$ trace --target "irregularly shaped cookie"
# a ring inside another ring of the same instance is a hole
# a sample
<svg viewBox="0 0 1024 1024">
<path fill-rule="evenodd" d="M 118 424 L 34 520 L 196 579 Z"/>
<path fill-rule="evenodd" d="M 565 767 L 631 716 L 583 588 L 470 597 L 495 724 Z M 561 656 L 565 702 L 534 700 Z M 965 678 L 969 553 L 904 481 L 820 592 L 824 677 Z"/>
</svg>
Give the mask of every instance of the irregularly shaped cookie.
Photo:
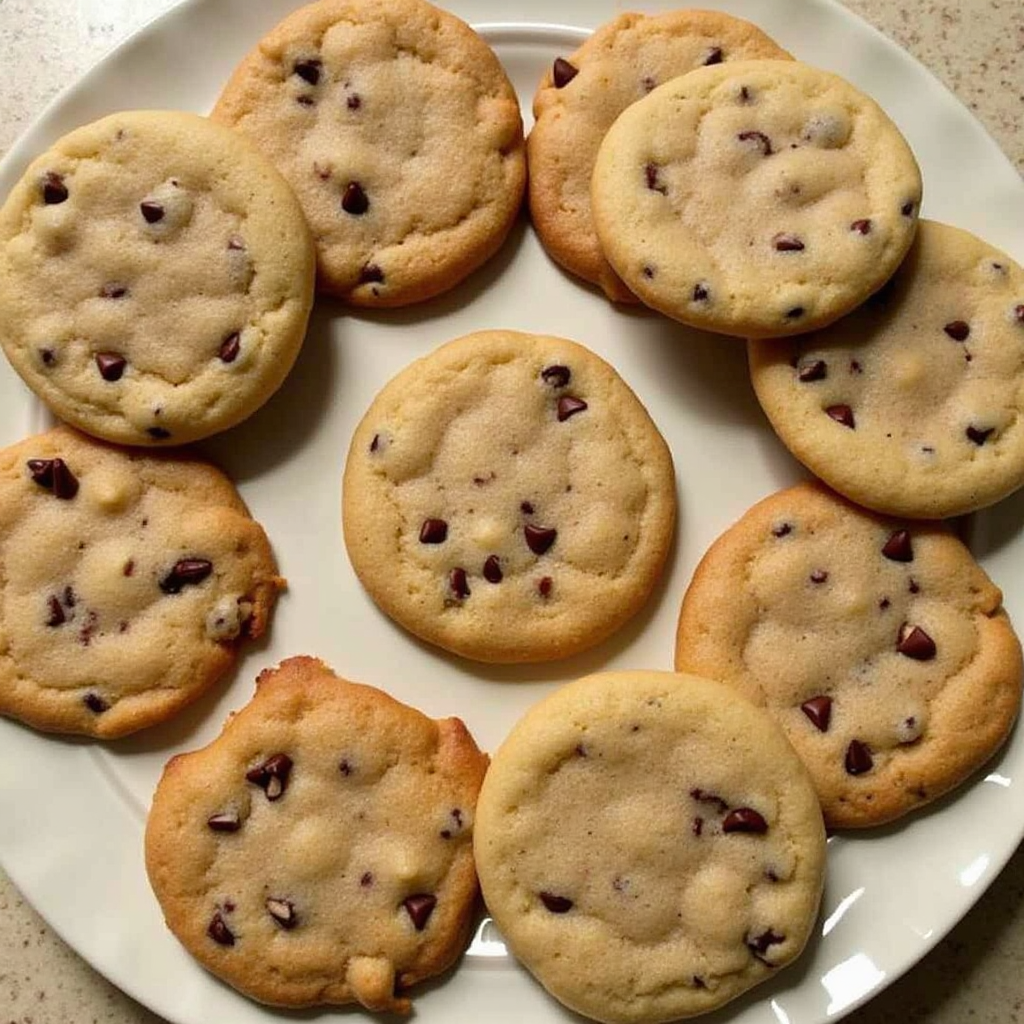
<svg viewBox="0 0 1024 1024">
<path fill-rule="evenodd" d="M 250 516 L 230 481 L 212 466 L 184 453 L 144 454 L 117 449 L 62 427 L 0 450 L 0 634 L 0 712 L 43 730 L 113 738 L 164 720 L 206 690 L 233 665 L 240 639 L 262 635 L 281 581 L 264 531 Z"/>
<path fill-rule="evenodd" d="M 203 966 L 253 999 L 285 1007 L 359 1002 L 371 1010 L 409 1012 L 408 987 L 447 968 L 460 954 L 467 940 L 477 888 L 472 849 L 475 804 L 487 762 L 458 718 L 434 721 L 376 689 L 342 680 L 314 658 L 296 657 L 260 674 L 254 700 L 228 720 L 220 736 L 204 749 L 171 759 L 156 791 L 146 829 L 146 861 L 149 877 L 171 931 Z"/>
<path fill-rule="evenodd" d="M 822 887 L 826 841 L 819 806 L 806 771 L 771 718 L 725 685 L 694 677 L 663 672 L 635 671 L 592 675 L 560 689 L 535 706 L 518 722 L 495 756 L 480 796 L 474 844 L 480 880 L 487 906 L 513 952 L 553 996 L 577 1012 L 611 1024 L 652 1024 L 712 1010 L 767 978 L 797 957 L 811 932 Z"/>
<path fill-rule="evenodd" d="M 773 714 L 811 773 L 829 826 L 862 827 L 889 821 L 947 792 L 982 764 L 1005 740 L 1020 705 L 1022 674 L 1021 647 L 1001 603 L 1002 596 L 961 542 L 938 524 L 885 519 L 850 504 L 817 483 L 803 483 L 762 500 L 715 542 L 699 565 L 683 601 L 677 634 L 676 665 L 679 670 L 705 673 L 731 685 Z"/>
<path fill-rule="evenodd" d="M 658 85 L 698 67 L 728 61 L 758 58 L 783 59 L 790 57 L 756 26 L 718 11 L 679 10 L 653 15 L 626 12 L 597 29 L 568 59 L 558 58 L 542 80 L 532 103 L 536 120 L 528 139 L 529 195 L 531 217 L 541 242 L 554 260 L 583 279 L 599 285 L 609 298 L 623 303 L 637 300 L 604 259 L 592 221 L 590 195 L 591 176 L 601 140 L 620 112 Z"/>
<path fill-rule="evenodd" d="M 600 642 L 642 606 L 661 571 L 672 537 L 676 504 L 673 467 L 667 446 L 641 403 L 612 368 L 588 349 L 566 340 L 506 330 L 465 335 L 403 369 L 377 396 L 353 436 L 345 471 L 343 497 L 344 538 L 355 573 L 382 610 L 416 635 L 457 654 L 488 662 L 536 661 L 562 657 Z"/>
<path fill-rule="evenodd" d="M 284 180 L 250 144 L 226 129 L 195 115 L 178 112 L 120 112 L 70 133 L 30 165 L 0 211 L 0 341 L 9 360 L 31 389 L 60 417 L 92 435 L 131 445 L 187 443 L 237 424 L 261 406 L 283 382 L 300 350 L 312 301 L 316 257 L 302 213 Z"/>
<path fill-rule="evenodd" d="M 957 516 L 993 503 L 1024 484 L 1024 269 L 1005 255 L 964 230 L 922 220 L 914 245 L 892 281 L 859 309 L 824 331 L 787 342 L 750 342 L 750 372 L 759 400 L 781 440 L 811 471 L 852 500 L 881 512 L 918 518 Z"/>
<path fill-rule="evenodd" d="M 643 302 L 693 327 L 744 337 L 779 337 L 808 331 L 832 322 L 866 299 L 891 276 L 913 240 L 921 197 L 921 177 L 914 156 L 893 122 L 872 100 L 839 77 L 797 61 L 736 61 L 702 68 L 667 83 L 625 110 L 605 136 L 597 157 L 592 185 L 593 219 L 607 260 Z"/>
<path fill-rule="evenodd" d="M 515 92 L 491 48 L 464 22 L 422 0 L 318 0 L 286 17 L 241 63 L 222 94 L 211 116 L 248 134 L 283 172 L 298 196 L 316 238 L 320 288 L 361 306 L 399 306 L 423 300 L 453 287 L 497 251 L 516 217 L 525 187 L 525 162 L 521 114 Z"/>
</svg>

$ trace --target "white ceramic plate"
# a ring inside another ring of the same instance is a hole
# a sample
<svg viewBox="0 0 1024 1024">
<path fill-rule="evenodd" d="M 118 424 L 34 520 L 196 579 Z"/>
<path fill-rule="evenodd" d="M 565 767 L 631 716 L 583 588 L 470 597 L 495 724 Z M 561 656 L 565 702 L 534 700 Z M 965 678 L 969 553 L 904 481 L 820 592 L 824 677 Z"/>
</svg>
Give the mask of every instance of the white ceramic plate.
<svg viewBox="0 0 1024 1024">
<path fill-rule="evenodd" d="M 556 269 L 524 224 L 489 265 L 454 292 L 423 306 L 376 315 L 320 304 L 296 370 L 280 393 L 254 419 L 204 446 L 237 480 L 255 515 L 265 524 L 292 587 L 279 604 L 269 643 L 249 653 L 227 685 L 168 725 L 108 746 L 41 736 L 10 722 L 0 722 L 0 857 L 15 882 L 62 936 L 103 974 L 146 1006 L 179 1024 L 282 1020 L 286 1016 L 251 1003 L 205 974 L 168 934 L 144 877 L 141 839 L 150 796 L 165 760 L 214 737 L 227 713 L 249 700 L 257 670 L 293 653 L 317 653 L 347 677 L 380 686 L 433 715 L 460 714 L 485 748 L 493 750 L 522 711 L 556 684 L 600 668 L 671 668 L 676 609 L 693 567 L 711 541 L 756 500 L 803 475 L 766 426 L 748 385 L 742 345 L 688 331 L 651 313 L 619 310 Z M 359 588 L 344 554 L 339 523 L 341 469 L 352 429 L 374 393 L 401 367 L 438 344 L 472 330 L 494 327 L 559 334 L 581 341 L 609 359 L 644 400 L 675 453 L 681 502 L 679 534 L 670 568 L 646 611 L 602 647 L 566 662 L 524 669 L 480 666 L 450 658 L 413 640 L 381 616 Z M 1018 731 L 1009 746 L 967 788 L 903 823 L 865 835 L 833 837 L 820 927 L 802 961 L 725 1011 L 731 1021 L 814 1024 L 840 1016 L 909 968 L 964 914 L 1014 850 L 1024 829 L 1024 739 Z M 969 228 L 1024 261 L 1024 183 L 983 130 L 954 98 L 905 53 L 830 0 L 726 0 L 712 4 L 757 22 L 797 56 L 846 76 L 881 102 L 908 136 L 925 172 L 924 214 Z M 60 134 L 110 111 L 130 106 L 208 110 L 234 64 L 297 0 L 191 0 L 141 32 L 60 97 L 0 164 L 0 195 L 5 194 L 30 158 Z M 486 922 L 455 974 L 422 990 L 415 1003 L 422 1024 L 554 1024 L 572 1019 L 505 955 L 500 940 Z M 447 7 L 477 26 L 502 59 L 528 112 L 542 70 L 615 12 L 614 0 L 562 0 L 553 26 L 549 0 L 449 0 Z M 971 535 L 974 549 L 1005 593 L 1010 614 L 1024 624 L 1024 578 L 1021 574 L 1023 495 L 978 516 Z M 0 443 L 11 443 L 47 423 L 46 415 L 4 363 L 0 368 Z"/>
</svg>

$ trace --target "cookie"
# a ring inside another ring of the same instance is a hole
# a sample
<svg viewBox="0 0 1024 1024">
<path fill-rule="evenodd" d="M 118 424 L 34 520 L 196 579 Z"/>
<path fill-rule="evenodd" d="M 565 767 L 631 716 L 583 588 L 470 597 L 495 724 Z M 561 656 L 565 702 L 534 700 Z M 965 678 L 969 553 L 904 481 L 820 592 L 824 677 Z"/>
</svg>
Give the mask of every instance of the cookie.
<svg viewBox="0 0 1024 1024">
<path fill-rule="evenodd" d="M 789 55 L 753 24 L 720 12 L 697 10 L 678 10 L 655 15 L 624 13 L 598 28 L 572 55 L 557 59 L 540 83 L 533 102 L 534 124 L 527 141 L 530 216 L 547 253 L 564 268 L 601 288 L 610 299 L 620 302 L 638 301 L 606 261 L 599 245 L 591 213 L 590 184 L 599 144 L 619 113 L 658 85 L 696 68 L 725 61 L 761 58 L 788 59 Z"/>
<path fill-rule="evenodd" d="M 662 85 L 623 112 L 608 131 L 598 153 L 592 183 L 593 216 L 601 247 L 613 268 L 644 303 L 690 326 L 740 337 L 780 337 L 812 330 L 830 323 L 857 306 L 892 275 L 913 240 L 921 198 L 921 176 L 913 154 L 895 125 L 874 101 L 837 76 L 797 61 L 733 61 L 696 70 Z"/>
<path fill-rule="evenodd" d="M 813 777 L 828 825 L 839 828 L 878 825 L 920 807 L 964 781 L 1003 743 L 1019 710 L 1022 678 L 1021 647 L 1001 603 L 1002 595 L 959 540 L 939 524 L 888 519 L 858 508 L 816 483 L 807 482 L 774 494 L 753 507 L 713 544 L 697 568 L 681 607 L 676 648 L 676 668 L 722 679 L 776 718 Z"/>
<path fill-rule="evenodd" d="M 0 210 L 0 342 L 11 364 L 29 386 L 59 417 L 94 436 L 130 445 L 182 444 L 236 425 L 260 407 L 283 383 L 301 347 L 312 300 L 316 257 L 302 213 L 284 180 L 254 148 L 230 131 L 195 115 L 178 112 L 121 112 L 71 132 L 31 164 Z"/>
<path fill-rule="evenodd" d="M 4 637 L 0 659 L 0 712 L 43 730 L 112 739 L 164 720 L 212 686 L 235 662 L 240 641 L 263 635 L 281 581 L 264 531 L 250 516 L 231 482 L 211 465 L 182 452 L 146 453 L 117 449 L 61 426 L 0 451 L 0 576 L 4 581 L 0 628 Z"/>
<path fill-rule="evenodd" d="M 1024 270 L 1003 253 L 965 231 L 923 219 L 912 249 L 890 283 L 856 311 L 826 330 L 786 342 L 750 342 L 749 359 L 754 389 L 776 433 L 793 454 L 826 483 L 859 504 L 886 513 L 917 518 L 952 517 L 990 505 L 1024 484 Z"/>
<path fill-rule="evenodd" d="M 464 22 L 422 0 L 319 0 L 294 12 L 269 33 L 241 63 L 226 86 L 210 116 L 249 135 L 288 179 L 301 203 L 317 242 L 319 288 L 358 306 L 400 306 L 430 298 L 456 285 L 497 251 L 516 218 L 525 187 L 525 161 L 521 115 L 514 89 L 491 48 Z"/>
<path fill-rule="evenodd" d="M 205 748 L 171 759 L 155 792 L 145 832 L 147 874 L 172 932 L 204 967 L 246 995 L 266 1003 L 290 1007 L 357 1002 L 374 1011 L 410 1011 L 405 989 L 448 968 L 465 947 L 478 888 L 472 854 L 473 813 L 487 762 L 458 718 L 435 721 L 377 689 L 341 680 L 316 658 L 296 657 L 260 674 L 254 699 L 229 719 L 219 737 Z"/>
<path fill-rule="evenodd" d="M 825 837 L 818 801 L 805 769 L 770 716 L 721 683 L 666 672 L 634 671 L 591 675 L 558 690 L 526 713 L 495 755 L 479 799 L 474 846 L 485 903 L 512 951 L 554 997 L 577 1012 L 610 1024 L 653 1024 L 713 1010 L 769 977 L 798 956 L 812 930 L 823 884 Z"/>
<path fill-rule="evenodd" d="M 613 368 L 592 352 L 569 340 L 507 331 L 487 331 L 458 338 L 408 366 L 381 390 L 355 431 L 347 459 L 343 489 L 344 537 L 351 563 L 362 584 L 383 611 L 415 635 L 456 654 L 486 662 L 540 661 L 567 656 L 602 641 L 644 604 L 660 573 L 672 539 L 676 506 L 674 475 L 670 451 L 643 406 Z"/>
</svg>

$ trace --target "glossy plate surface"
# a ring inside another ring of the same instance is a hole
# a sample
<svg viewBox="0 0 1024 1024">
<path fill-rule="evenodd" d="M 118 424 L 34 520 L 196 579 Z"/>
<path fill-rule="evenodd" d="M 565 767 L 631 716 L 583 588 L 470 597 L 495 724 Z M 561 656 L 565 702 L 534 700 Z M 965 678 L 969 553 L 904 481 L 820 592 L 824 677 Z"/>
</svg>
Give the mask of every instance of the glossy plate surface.
<svg viewBox="0 0 1024 1024">
<path fill-rule="evenodd" d="M 495 748 L 519 714 L 555 685 L 600 669 L 671 668 L 676 609 L 693 567 L 710 542 L 756 500 L 804 475 L 770 432 L 749 387 L 742 344 L 692 332 L 649 312 L 617 310 L 551 264 L 524 221 L 495 259 L 460 288 L 426 305 L 382 313 L 351 312 L 329 302 L 318 305 L 303 353 L 284 389 L 250 421 L 202 446 L 230 472 L 272 539 L 291 589 L 280 602 L 269 642 L 250 652 L 223 687 L 172 723 L 107 747 L 37 735 L 9 721 L 0 722 L 0 858 L 17 885 L 70 944 L 114 983 L 175 1024 L 295 1019 L 248 1002 L 197 967 L 167 931 L 145 879 L 141 842 L 148 801 L 166 759 L 213 739 L 226 715 L 249 700 L 257 671 L 293 653 L 318 654 L 344 676 L 381 687 L 435 716 L 459 714 L 487 750 Z M 481 666 L 450 658 L 413 640 L 381 616 L 359 588 L 346 558 L 340 534 L 340 476 L 351 432 L 377 389 L 410 360 L 465 332 L 498 327 L 557 334 L 582 342 L 611 361 L 647 405 L 675 454 L 681 505 L 679 532 L 669 569 L 648 608 L 607 644 L 566 662 L 523 669 Z M 962 791 L 901 824 L 866 835 L 841 835 L 830 843 L 828 880 L 817 936 L 800 962 L 711 1020 L 812 1024 L 839 1017 L 910 967 L 966 912 L 1015 848 L 1024 830 L 1024 739 L 1018 730 L 1005 750 Z M 968 228 L 1024 262 L 1024 183 L 968 111 L 910 57 L 831 0 L 728 0 L 709 4 L 755 21 L 798 57 L 845 76 L 877 99 L 905 132 L 925 172 L 924 215 Z M 142 31 L 62 95 L 0 163 L 0 193 L 5 195 L 31 157 L 60 135 L 107 112 L 131 106 L 207 111 L 236 61 L 297 3 L 293 0 L 190 0 Z M 415 1006 L 422 1024 L 553 1024 L 573 1020 L 505 955 L 500 939 L 485 922 L 455 974 L 420 991 Z M 617 11 L 612 0 L 449 1 L 446 6 L 478 27 L 509 70 L 530 125 L 529 103 L 543 69 Z M 975 517 L 970 541 L 1018 623 L 1024 623 L 1023 494 Z M 4 363 L 0 368 L 0 443 L 10 443 L 47 424 L 47 416 Z"/>
</svg>

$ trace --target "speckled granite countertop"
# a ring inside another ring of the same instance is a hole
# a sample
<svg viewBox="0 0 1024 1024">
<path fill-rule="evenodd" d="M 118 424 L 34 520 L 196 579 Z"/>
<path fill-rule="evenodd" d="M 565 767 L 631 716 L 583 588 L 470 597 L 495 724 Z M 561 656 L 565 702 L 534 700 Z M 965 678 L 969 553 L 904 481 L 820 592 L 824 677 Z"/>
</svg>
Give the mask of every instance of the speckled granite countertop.
<svg viewBox="0 0 1024 1024">
<path fill-rule="evenodd" d="M 1022 847 L 972 911 L 923 962 L 848 1019 L 853 1024 L 964 1024 L 1024 1024 L 1024 851 Z M 1012 161 L 1024 174 L 1024 2 L 1020 0 L 845 0 L 846 4 L 921 60 L 976 114 Z M 168 4 L 170 0 L 83 0 L 55 4 L 32 0 L 0 0 L 0 67 L 5 71 L 0 97 L 0 156 L 54 93 L 92 64 L 111 44 Z M 110 986 L 59 940 L 0 871 L 0 1024 L 161 1024 L 161 1020 Z"/>
</svg>

